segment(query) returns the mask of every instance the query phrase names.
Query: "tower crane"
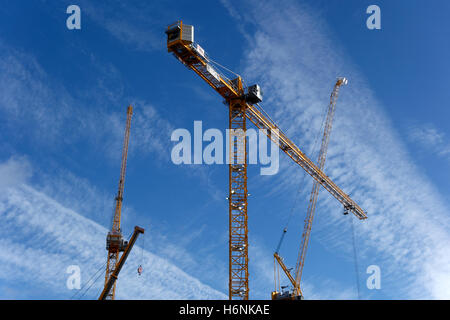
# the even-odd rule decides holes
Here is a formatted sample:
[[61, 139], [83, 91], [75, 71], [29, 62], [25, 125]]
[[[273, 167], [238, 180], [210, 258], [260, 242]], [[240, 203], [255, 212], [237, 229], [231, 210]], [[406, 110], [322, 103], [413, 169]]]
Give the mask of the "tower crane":
[[[314, 181], [309, 201], [302, 238], [294, 275], [292, 275], [290, 271], [285, 265], [282, 258], [279, 254], [279, 249], [284, 236], [287, 230], [286, 227], [283, 231], [282, 237], [274, 254], [274, 263], [278, 263], [290, 281], [293, 287], [292, 292], [283, 292], [277, 291], [279, 285], [277, 285], [277, 274], [275, 274], [275, 291], [272, 292], [272, 300], [285, 299], [296, 300], [303, 299], [303, 294], [300, 286], [303, 268], [310, 236], [314, 215], [319, 193], [320, 185], [318, 181]], [[317, 163], [320, 170], [324, 169], [327, 152], [333, 121], [339, 90], [342, 85], [346, 85], [349, 81], [345, 78], [341, 77], [337, 79], [330, 97], [330, 101], [327, 112], [321, 146]], [[347, 210], [345, 205], [343, 210]]]
[[342, 204], [350, 212], [362, 220], [367, 217], [361, 207], [345, 193], [308, 158], [287, 136], [265, 112], [259, 105], [262, 100], [262, 95], [259, 85], [244, 87], [241, 76], [231, 80], [214, 68], [212, 64], [217, 64], [210, 59], [203, 48], [198, 44], [194, 42], [194, 25], [185, 25], [181, 20], [168, 26], [166, 31], [167, 37], [167, 50], [188, 68], [192, 70], [224, 98], [229, 110], [229, 152], [229, 247], [229, 299], [242, 299], [247, 300], [249, 296], [248, 250], [247, 205], [248, 192], [247, 187], [247, 144], [245, 135], [247, 123], [247, 119], [260, 129], [286, 154]]
[[[121, 228], [121, 213], [123, 197], [125, 177], [130, 129], [133, 110], [131, 104], [127, 109], [127, 115], [126, 126], [123, 145], [121, 167], [118, 191], [117, 195], [115, 198], [115, 208], [113, 217], [112, 230], [107, 234], [106, 243], [106, 249], [108, 250], [106, 271], [105, 278], [105, 287], [113, 274], [118, 264], [120, 252], [124, 252], [128, 245], [127, 241], [123, 239]], [[115, 294], [116, 283], [115, 281], [105, 297], [108, 300], [114, 300]]]

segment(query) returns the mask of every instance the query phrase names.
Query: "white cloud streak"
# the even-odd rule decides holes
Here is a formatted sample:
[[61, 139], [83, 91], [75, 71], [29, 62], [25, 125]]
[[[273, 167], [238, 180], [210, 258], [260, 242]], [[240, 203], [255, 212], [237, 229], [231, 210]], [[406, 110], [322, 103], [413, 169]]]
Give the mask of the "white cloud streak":
[[[110, 159], [120, 159], [125, 121], [125, 105], [122, 112], [111, 111], [104, 104], [97, 104], [103, 94], [109, 102], [122, 94], [120, 89], [111, 96], [111, 83], [102, 81], [111, 75], [115, 78], [114, 83], [120, 83], [120, 73], [112, 66], [103, 66], [96, 61], [92, 61], [99, 72], [97, 90], [85, 93], [95, 101], [96, 108], [92, 109], [87, 106], [79, 106], [80, 102], [60, 85], [55, 85], [51, 78], [41, 67], [33, 56], [0, 43], [2, 50], [0, 57], [0, 112], [8, 138], [14, 137], [16, 144], [26, 140], [45, 150], [53, 150], [65, 145], [73, 146], [82, 141], [99, 150]], [[26, 229], [30, 227], [20, 223], [27, 214], [42, 215], [24, 204], [33, 201], [36, 206], [43, 206], [39, 202], [55, 204], [55, 215], [65, 212], [76, 212], [93, 219], [98, 223], [108, 226], [113, 196], [105, 193], [86, 179], [78, 177], [63, 168], [53, 159], [43, 159], [52, 169], [52, 173], [43, 168], [36, 168], [36, 182], [33, 186], [25, 185], [31, 175], [30, 163], [19, 157], [7, 162], [0, 167], [0, 173], [3, 180], [0, 186], [3, 189], [24, 185], [18, 189], [10, 189], [5, 200], [14, 212], [21, 212], [21, 221], [11, 221], [11, 226]], [[168, 141], [171, 128], [170, 123], [159, 115], [155, 107], [143, 99], [131, 99], [134, 110], [129, 156], [155, 153], [159, 159], [166, 159], [169, 154], [161, 141]], [[178, 247], [157, 233], [152, 233], [153, 239], [160, 240], [160, 246], [166, 246], [183, 255], [175, 262], [190, 270], [199, 263], [183, 248]], [[31, 265], [19, 264], [13, 257], [15, 252], [4, 250], [4, 259], [17, 262], [4, 268], [4, 280], [11, 281], [16, 280], [13, 270], [22, 268], [28, 272], [38, 272]], [[24, 238], [14, 243], [9, 239], [6, 243], [17, 252], [32, 252], [24, 232]], [[32, 254], [36, 264], [42, 263], [49, 255], [46, 251], [48, 247], [43, 248], [37, 247], [38, 254]], [[171, 296], [169, 288], [166, 294], [159, 295], [160, 298], [202, 298], [190, 293], [185, 295], [175, 293]], [[175, 270], [167, 270], [176, 278], [189, 278], [186, 287], [192, 283], [197, 286], [195, 278], [179, 274]], [[160, 264], [163, 269], [168, 261], [145, 252], [151, 257], [149, 264]], [[35, 280], [42, 286], [48, 279], [52, 292], [58, 292], [51, 279], [44, 278]], [[125, 206], [123, 210], [128, 214], [137, 214], [132, 208]], [[165, 289], [145, 285], [141, 288], [152, 288], [156, 293]], [[60, 257], [64, 261], [71, 258], [68, 252]], [[49, 216], [47, 222], [53, 228], [57, 228], [57, 223], [53, 224]], [[156, 275], [162, 279], [153, 282], [167, 280], [164, 276]], [[157, 298], [144, 293], [144, 297]], [[213, 265], [215, 261], [210, 261], [207, 265]], [[88, 272], [94, 270], [84, 267]], [[85, 236], [81, 233], [76, 238]], [[167, 284], [174, 284], [169, 279]], [[7, 290], [15, 292], [12, 287]], [[88, 218], [89, 223], [95, 223]]]
[[[81, 100], [76, 98], [63, 86], [54, 82], [33, 56], [12, 48], [0, 41], [0, 113], [5, 131], [10, 139], [17, 142], [31, 141], [33, 145], [37, 145], [54, 150], [68, 145], [72, 146], [81, 142], [86, 142], [96, 149], [100, 148], [110, 159], [120, 158], [126, 114], [126, 105], [112, 111], [107, 105], [115, 100], [123, 99], [123, 89], [117, 89], [117, 85], [122, 84], [120, 72], [111, 65], [104, 66], [94, 59], [93, 64], [98, 71], [98, 84], [91, 92], [83, 92], [94, 102], [95, 108], [90, 105], [85, 106], [81, 105]], [[130, 153], [148, 154], [155, 153], [162, 158], [167, 158], [169, 151], [165, 150], [163, 141], [167, 141], [171, 127], [170, 122], [160, 116], [155, 107], [147, 101], [133, 98], [128, 102], [134, 106], [134, 114], [132, 126], [132, 139], [130, 145]], [[107, 84], [105, 79], [115, 78], [112, 84]]]
[[20, 185], [27, 182], [32, 175], [32, 171], [31, 166], [28, 160], [24, 157], [12, 157], [0, 165], [0, 191], [2, 191], [15, 186]]
[[[117, 1], [112, 1], [107, 5], [101, 5], [86, 1], [82, 1], [81, 6], [90, 18], [102, 27], [115, 38], [132, 50], [136, 50], [146, 52], [151, 52], [157, 50], [161, 50], [164, 46], [165, 37], [161, 30], [160, 26], [170, 21], [166, 1], [134, 3], [131, 7], [128, 3]], [[160, 12], [166, 12], [163, 16]], [[159, 12], [156, 16], [155, 12]]]
[[450, 143], [447, 138], [445, 134], [433, 125], [428, 123], [429, 124], [417, 125], [411, 126], [408, 131], [409, 139], [425, 150], [430, 151], [434, 154], [441, 157], [445, 157], [450, 159]]
[[[448, 207], [435, 187], [413, 162], [388, 117], [364, 78], [345, 56], [345, 51], [333, 38], [333, 34], [321, 17], [306, 7], [292, 2], [274, 3], [248, 1], [247, 13], [256, 31], [245, 55], [245, 78], [259, 81], [265, 93], [265, 108], [301, 148], [308, 150], [313, 142], [309, 128], [312, 122], [313, 133], [319, 130], [322, 110], [326, 105], [333, 84], [337, 76], [349, 77], [349, 87], [342, 88], [329, 149], [326, 173], [368, 212], [369, 220], [356, 224], [362, 263], [375, 263], [381, 265], [384, 278], [384, 294], [393, 298], [418, 298], [445, 299], [450, 297], [450, 240], [448, 218]], [[312, 237], [317, 237], [328, 247], [350, 254], [351, 246], [344, 242], [343, 229], [348, 231], [336, 201], [323, 192], [320, 197], [320, 203]], [[282, 185], [286, 188], [297, 187], [298, 180], [291, 177], [300, 176], [299, 168], [286, 165], [272, 183]]]
[[[18, 172], [16, 168], [22, 168], [23, 175], [18, 175], [11, 187], [4, 190], [0, 199], [0, 214], [2, 221], [0, 228], [0, 262], [3, 266], [0, 270], [0, 278], [8, 282], [23, 281], [33, 286], [41, 288], [42, 296], [38, 298], [70, 299], [74, 293], [66, 288], [67, 277], [66, 268], [70, 265], [77, 265], [81, 268], [83, 284], [102, 266], [106, 258], [104, 239], [107, 229], [61, 205], [44, 194], [25, 184], [22, 177], [28, 173], [27, 165], [18, 160], [10, 160], [0, 166], [0, 172], [4, 174], [13, 171], [10, 175]], [[224, 299], [225, 295], [202, 283], [168, 261], [159, 257], [148, 251], [143, 252], [137, 245], [133, 250], [119, 278], [117, 293], [117, 299]], [[99, 279], [83, 298], [95, 298], [101, 289], [104, 277], [100, 275]], [[136, 267], [142, 263], [146, 269], [140, 278], [136, 273]]]

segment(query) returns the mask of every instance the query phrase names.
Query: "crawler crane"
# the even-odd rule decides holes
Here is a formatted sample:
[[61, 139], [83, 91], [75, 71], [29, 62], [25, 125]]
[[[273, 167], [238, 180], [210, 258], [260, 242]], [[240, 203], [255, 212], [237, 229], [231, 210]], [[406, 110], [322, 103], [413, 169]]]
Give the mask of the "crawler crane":
[[[303, 268], [310, 236], [314, 215], [319, 193], [320, 185], [317, 181], [314, 181], [312, 190], [310, 196], [301, 244], [296, 266], [293, 276], [285, 265], [282, 258], [278, 252], [286, 230], [286, 227], [283, 231], [282, 237], [275, 253], [274, 254], [274, 263], [279, 265], [290, 281], [293, 287], [292, 292], [282, 292], [280, 285], [277, 282], [277, 271], [275, 271], [275, 290], [272, 294], [272, 299], [277, 300], [282, 299], [295, 300], [299, 300], [303, 299], [302, 291], [300, 286]], [[322, 142], [318, 159], [318, 165], [320, 170], [324, 169], [327, 152], [330, 136], [339, 90], [342, 85], [346, 85], [348, 82], [346, 78], [338, 78], [335, 84], [330, 97], [330, 101], [325, 122], [324, 131]]]
[[327, 176], [292, 142], [264, 111], [259, 105], [262, 100], [261, 88], [256, 84], [245, 88], [240, 76], [232, 80], [228, 79], [213, 66], [214, 62], [200, 45], [194, 42], [194, 27], [179, 21], [167, 27], [167, 49], [181, 62], [188, 68], [192, 70], [221, 95], [229, 109], [230, 144], [229, 149], [229, 222], [229, 299], [242, 299], [247, 300], [249, 296], [248, 250], [247, 207], [247, 145], [245, 133], [247, 125], [247, 119], [259, 128], [291, 158], [294, 162], [298, 164], [347, 209], [360, 219], [366, 219], [366, 213]]

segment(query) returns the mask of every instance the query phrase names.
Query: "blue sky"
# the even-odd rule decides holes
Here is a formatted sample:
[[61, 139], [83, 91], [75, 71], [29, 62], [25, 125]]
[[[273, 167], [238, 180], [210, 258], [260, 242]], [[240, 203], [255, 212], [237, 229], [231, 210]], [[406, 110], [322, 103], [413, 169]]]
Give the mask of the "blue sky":
[[[174, 165], [170, 159], [172, 130], [184, 127], [192, 132], [195, 119], [203, 121], [203, 127], [226, 130], [228, 113], [218, 94], [166, 52], [165, 26], [179, 19], [195, 26], [195, 39], [214, 60], [242, 75], [248, 84], [259, 83], [264, 91], [264, 109], [314, 161], [318, 155], [312, 149], [336, 76], [347, 76], [350, 85], [342, 88], [338, 103], [325, 172], [368, 212], [369, 219], [363, 222], [354, 219], [361, 295], [364, 299], [450, 299], [449, 167], [450, 163], [449, 99], [450, 47], [446, 17], [450, 4], [444, 1], [265, 1], [220, 1], [5, 1], [0, 8], [0, 177], [0, 238], [0, 299], [70, 299], [76, 292], [66, 289], [67, 266], [80, 265], [83, 286], [107, 259], [103, 241], [110, 224], [120, 168], [120, 159], [127, 104], [134, 105], [124, 200], [123, 229], [127, 236], [136, 224], [147, 229], [124, 267], [117, 288], [117, 299], [223, 299], [227, 297], [228, 252], [227, 208], [228, 172], [226, 165]], [[259, 165], [249, 167], [250, 298], [267, 300], [273, 287], [273, 252], [290, 212], [294, 211], [281, 252], [289, 266], [295, 265], [311, 183], [309, 177], [299, 191], [304, 172], [284, 155], [280, 155], [280, 172], [272, 176], [259, 176]], [[321, 191], [303, 278], [306, 299], [357, 299], [355, 267], [349, 219], [335, 199]], [[66, 29], [66, 7], [73, 3], [81, 6], [81, 30]], [[381, 9], [381, 30], [366, 29], [366, 7], [376, 3]], [[377, 264], [381, 270], [381, 290], [370, 290], [366, 286], [366, 267]], [[82, 298], [95, 299], [102, 285], [102, 276]], [[143, 263], [144, 274], [138, 278], [135, 268]]]

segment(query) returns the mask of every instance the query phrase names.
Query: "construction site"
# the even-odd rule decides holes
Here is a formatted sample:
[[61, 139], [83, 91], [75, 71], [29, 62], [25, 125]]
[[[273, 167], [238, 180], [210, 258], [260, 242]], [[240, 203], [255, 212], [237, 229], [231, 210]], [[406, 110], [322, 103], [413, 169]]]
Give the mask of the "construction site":
[[[0, 33], [0, 74], [2, 126], [0, 145], [6, 154], [0, 160], [0, 214], [6, 219], [0, 232], [4, 245], [0, 259], [0, 300], [178, 300], [172, 308], [177, 316], [215, 317], [220, 316], [277, 315], [283, 299], [298, 309], [309, 300], [363, 300], [448, 299], [449, 272], [446, 200], [433, 190], [445, 193], [446, 170], [441, 169], [448, 148], [438, 120], [414, 105], [424, 99], [414, 86], [408, 61], [397, 55], [395, 64], [374, 59], [385, 54], [379, 47], [393, 55], [397, 47], [382, 36], [381, 5], [371, 5], [362, 11], [362, 30], [353, 31], [358, 6], [350, 0], [353, 13], [333, 4], [326, 10], [308, 1], [260, 4], [250, 0], [239, 4], [224, 0], [217, 4], [208, 3], [209, 16], [200, 15], [186, 1], [173, 8], [165, 3], [129, 6], [119, 1], [107, 7], [88, 2], [56, 7], [66, 13], [66, 27], [55, 30], [55, 10], [33, 4], [26, 12], [36, 10], [51, 21], [29, 35], [29, 26], [16, 27], [18, 44]], [[18, 5], [10, 5], [5, 22], [24, 8]], [[333, 19], [332, 11], [346, 22], [339, 26]], [[168, 19], [185, 15], [184, 19], [165, 24]], [[145, 17], [153, 10], [159, 14], [152, 20]], [[400, 9], [386, 5], [388, 12]], [[56, 45], [44, 39], [59, 39]], [[408, 103], [399, 103], [410, 93]], [[210, 299], [217, 304], [201, 304]]]

